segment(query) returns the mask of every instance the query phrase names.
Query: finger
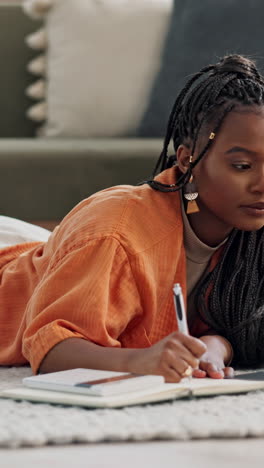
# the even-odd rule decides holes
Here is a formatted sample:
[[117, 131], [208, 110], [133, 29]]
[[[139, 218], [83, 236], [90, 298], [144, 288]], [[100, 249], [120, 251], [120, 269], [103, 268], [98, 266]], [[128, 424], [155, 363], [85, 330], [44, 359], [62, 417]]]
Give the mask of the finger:
[[223, 369], [224, 373], [224, 378], [233, 378], [234, 376], [234, 369], [231, 367], [226, 367]]
[[222, 366], [218, 366], [215, 364], [209, 362], [203, 361], [201, 361], [200, 364], [200, 369], [204, 370], [209, 378], [220, 379], [224, 378], [224, 374]]
[[213, 362], [206, 359], [207, 360], [201, 360], [199, 363], [199, 368], [207, 372], [208, 371], [217, 371], [222, 370], [224, 366], [223, 365], [219, 363], [220, 364], [213, 363]]
[[214, 379], [222, 379], [224, 378], [224, 374], [223, 370], [210, 370], [207, 372], [207, 376]]
[[162, 361], [163, 363], [162, 367], [166, 370], [169, 368], [173, 370], [182, 378], [188, 369], [191, 369], [191, 373], [192, 372], [192, 368], [188, 363], [188, 362], [181, 358], [177, 353], [178, 349], [176, 352], [171, 346], [169, 349], [164, 350], [162, 357]]
[[207, 349], [206, 345], [202, 341], [197, 338], [184, 334], [180, 332], [175, 332], [175, 336], [177, 333], [177, 338], [196, 358], [200, 358], [206, 351]]
[[193, 372], [193, 377], [196, 378], [204, 378], [208, 375], [207, 374], [204, 370], [198, 369], [194, 369]]
[[[186, 363], [192, 367], [193, 368], [195, 368], [199, 366], [199, 362], [198, 358], [194, 356], [186, 346], [180, 341], [178, 337], [174, 336], [167, 342], [166, 347], [166, 352], [172, 354], [173, 354], [175, 360], [179, 359], [185, 361], [185, 370], [187, 366]], [[170, 365], [175, 366], [173, 367], [177, 368], [173, 361], [170, 361]], [[179, 370], [182, 371], [182, 369]]]
[[[171, 350], [170, 355], [168, 352], [167, 355], [167, 363], [171, 369], [173, 369], [182, 377], [180, 378], [188, 376], [192, 374], [193, 367], [188, 363], [188, 361], [177, 355]], [[193, 358], [189, 360], [193, 361]]]
[[172, 367], [168, 367], [165, 372], [163, 376], [164, 376], [166, 384], [167, 383], [176, 383], [180, 382], [181, 378], [182, 378], [180, 374], [173, 368]]
[[177, 358], [183, 362], [184, 362], [185, 366], [185, 371], [189, 366], [193, 369], [200, 367], [199, 366], [199, 359], [192, 355], [189, 350], [183, 347], [180, 347], [177, 351]]

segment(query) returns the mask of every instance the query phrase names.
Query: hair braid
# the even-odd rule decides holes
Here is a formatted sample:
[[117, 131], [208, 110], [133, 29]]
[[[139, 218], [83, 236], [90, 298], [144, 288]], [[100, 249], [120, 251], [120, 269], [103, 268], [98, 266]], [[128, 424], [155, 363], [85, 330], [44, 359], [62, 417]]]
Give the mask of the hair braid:
[[[264, 361], [264, 348], [261, 344], [264, 339], [264, 294], [263, 290], [264, 276], [264, 228], [258, 231], [249, 232], [234, 230], [228, 240], [221, 260], [213, 270], [201, 282], [197, 290], [196, 301], [203, 320], [217, 331], [229, 339], [234, 349], [236, 361], [243, 365], [254, 365]], [[206, 299], [206, 292], [212, 283], [213, 287], [208, 299], [208, 305]], [[261, 343], [256, 339], [257, 335], [261, 338]]]
[[205, 73], [213, 69], [213, 65], [211, 65], [204, 68], [199, 72], [194, 75], [187, 83], [176, 99], [171, 112], [168, 123], [166, 135], [164, 140], [163, 149], [154, 169], [154, 176], [158, 172], [164, 170], [166, 167], [168, 147], [174, 131], [175, 131], [177, 116], [182, 105], [182, 103], [186, 95], [193, 84], [196, 81]]

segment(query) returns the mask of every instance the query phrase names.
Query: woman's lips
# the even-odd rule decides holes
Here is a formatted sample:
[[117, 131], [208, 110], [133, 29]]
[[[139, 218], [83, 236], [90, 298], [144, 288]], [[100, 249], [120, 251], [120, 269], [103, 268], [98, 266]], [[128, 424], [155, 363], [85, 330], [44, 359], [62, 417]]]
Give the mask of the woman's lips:
[[264, 209], [264, 202], [260, 202], [252, 204], [248, 205], [244, 205], [247, 207], [255, 209]]
[[244, 205], [240, 207], [247, 213], [252, 216], [264, 216], [264, 203], [260, 202], [259, 203], [255, 203], [250, 205]]

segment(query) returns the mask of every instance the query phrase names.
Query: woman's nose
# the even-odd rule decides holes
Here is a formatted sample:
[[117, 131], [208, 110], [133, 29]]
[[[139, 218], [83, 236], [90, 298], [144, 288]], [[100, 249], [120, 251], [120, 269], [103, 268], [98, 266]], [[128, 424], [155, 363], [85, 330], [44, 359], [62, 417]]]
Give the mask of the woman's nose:
[[264, 166], [261, 168], [259, 168], [255, 175], [253, 181], [252, 179], [251, 187], [250, 187], [252, 192], [264, 193]]

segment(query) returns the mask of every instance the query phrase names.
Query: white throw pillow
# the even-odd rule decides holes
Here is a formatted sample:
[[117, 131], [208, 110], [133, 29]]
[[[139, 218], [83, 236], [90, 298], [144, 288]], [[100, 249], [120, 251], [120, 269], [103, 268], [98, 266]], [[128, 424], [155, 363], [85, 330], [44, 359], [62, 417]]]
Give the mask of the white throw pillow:
[[0, 216], [0, 249], [10, 246], [27, 242], [36, 242], [34, 241], [46, 242], [50, 236], [51, 232], [41, 227], [22, 221], [18, 219], [4, 216]]
[[[26, 12], [35, 18], [44, 17], [45, 29], [27, 39], [28, 46], [40, 50], [41, 55], [29, 65], [29, 70], [38, 75], [38, 85], [28, 90], [27, 94], [37, 100], [43, 97], [43, 90], [46, 89], [46, 97], [29, 110], [28, 116], [39, 121], [47, 119], [41, 131], [41, 136], [58, 137], [108, 137], [133, 136], [147, 107], [149, 98], [155, 78], [161, 66], [161, 55], [169, 26], [170, 15], [173, 8], [173, 0], [27, 0], [24, 5]], [[42, 53], [48, 43], [45, 60]], [[47, 81], [45, 86], [41, 80], [45, 77]]]

